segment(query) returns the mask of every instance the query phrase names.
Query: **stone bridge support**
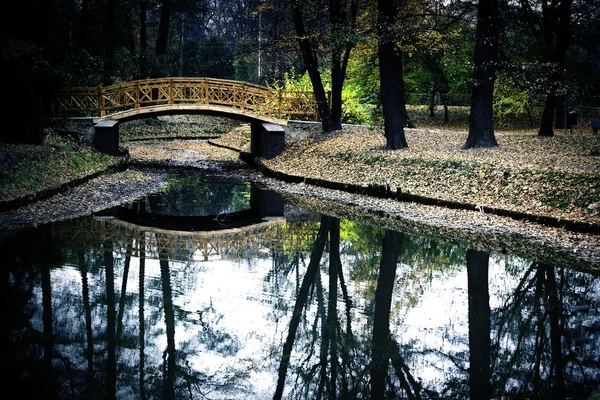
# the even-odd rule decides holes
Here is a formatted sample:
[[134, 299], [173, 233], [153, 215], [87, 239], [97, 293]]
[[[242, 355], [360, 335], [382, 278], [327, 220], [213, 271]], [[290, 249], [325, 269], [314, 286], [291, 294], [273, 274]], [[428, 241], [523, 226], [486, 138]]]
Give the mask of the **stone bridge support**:
[[94, 126], [93, 146], [102, 153], [113, 155], [119, 155], [119, 122], [115, 120], [102, 120]]
[[276, 124], [255, 121], [251, 123], [251, 154], [262, 158], [269, 159], [273, 158], [280, 154], [283, 151], [285, 142], [285, 131], [283, 127]]

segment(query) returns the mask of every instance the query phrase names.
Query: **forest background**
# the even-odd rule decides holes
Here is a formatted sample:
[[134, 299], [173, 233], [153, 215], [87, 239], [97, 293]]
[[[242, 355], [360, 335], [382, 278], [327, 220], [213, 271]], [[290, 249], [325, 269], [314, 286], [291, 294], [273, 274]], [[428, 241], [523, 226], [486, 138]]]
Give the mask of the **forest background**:
[[[224, 78], [256, 83], [276, 88], [312, 90], [308, 50], [328, 93], [341, 81], [341, 120], [345, 123], [379, 126], [383, 124], [379, 75], [378, 46], [382, 33], [377, 1], [368, 0], [190, 0], [23, 0], [13, 4], [12, 11], [4, 13], [0, 46], [0, 70], [4, 79], [3, 109], [7, 116], [20, 115], [19, 119], [9, 118], [1, 136], [4, 141], [40, 142], [49, 117], [53, 115], [52, 102], [63, 87], [106, 85], [140, 79], [172, 76]], [[551, 102], [554, 130], [570, 129], [568, 113], [575, 110], [581, 129], [588, 129], [590, 119], [600, 117], [600, 3], [594, 0], [503, 0], [498, 3], [498, 57], [493, 102], [493, 116], [496, 129], [533, 132], [540, 128], [544, 109]], [[473, 77], [473, 57], [476, 40], [477, 1], [403, 0], [392, 2], [398, 15], [386, 26], [396, 52], [402, 56], [401, 68], [409, 120], [414, 126], [463, 131], [468, 129], [469, 107]]]

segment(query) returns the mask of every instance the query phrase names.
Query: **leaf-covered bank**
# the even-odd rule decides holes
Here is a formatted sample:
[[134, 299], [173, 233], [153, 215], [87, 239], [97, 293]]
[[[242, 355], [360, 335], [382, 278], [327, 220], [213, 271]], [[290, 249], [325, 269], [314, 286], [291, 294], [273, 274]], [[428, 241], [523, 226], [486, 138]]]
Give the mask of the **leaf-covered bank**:
[[63, 187], [80, 183], [91, 177], [108, 170], [120, 168], [126, 160], [126, 156], [110, 156], [100, 153], [68, 136], [61, 136], [57, 134], [49, 134], [42, 145], [0, 143], [0, 209], [12, 208], [57, 192]]
[[[290, 143], [281, 155], [271, 160], [264, 160], [264, 165], [272, 170], [299, 177], [350, 184], [389, 186], [391, 191], [456, 203], [468, 204], [482, 212], [491, 208], [592, 224], [600, 224], [600, 136], [587, 134], [563, 135], [547, 138], [526, 134], [497, 134], [500, 148], [488, 149], [460, 150], [466, 139], [466, 134], [445, 131], [407, 130], [408, 149], [400, 151], [386, 151], [384, 136], [376, 130], [347, 128], [332, 134], [313, 134], [305, 139]], [[248, 145], [240, 146], [242, 133], [238, 130], [213, 142], [248, 151]]]

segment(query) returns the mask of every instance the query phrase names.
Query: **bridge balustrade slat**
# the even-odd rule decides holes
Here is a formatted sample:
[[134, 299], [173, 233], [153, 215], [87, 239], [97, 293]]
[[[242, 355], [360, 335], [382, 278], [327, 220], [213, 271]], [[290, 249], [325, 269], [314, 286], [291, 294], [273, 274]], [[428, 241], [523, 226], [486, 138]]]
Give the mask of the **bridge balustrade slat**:
[[276, 90], [256, 84], [209, 78], [162, 78], [158, 79], [140, 80], [99, 88], [68, 88], [63, 91], [57, 101], [57, 108], [59, 112], [97, 111], [103, 116], [108, 112], [120, 111], [133, 108], [138, 108], [144, 105], [186, 103], [212, 104], [229, 106], [246, 112], [282, 118], [294, 115], [302, 115], [316, 117], [316, 103], [312, 92]]

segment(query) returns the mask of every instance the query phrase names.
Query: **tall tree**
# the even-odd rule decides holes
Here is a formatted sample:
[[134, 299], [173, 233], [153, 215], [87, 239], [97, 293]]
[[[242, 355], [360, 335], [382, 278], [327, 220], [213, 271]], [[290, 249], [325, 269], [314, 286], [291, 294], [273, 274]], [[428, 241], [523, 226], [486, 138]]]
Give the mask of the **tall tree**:
[[106, 20], [104, 36], [104, 41], [105, 51], [103, 83], [105, 86], [113, 83], [113, 76], [115, 68], [116, 29], [117, 5], [117, 0], [107, 0], [106, 7]]
[[148, 77], [147, 52], [147, 0], [141, 0], [140, 3], [139, 13], [140, 21], [140, 31], [139, 35], [140, 39], [140, 50], [139, 73], [139, 78], [144, 79]]
[[[539, 35], [543, 36], [543, 41], [547, 56], [547, 61], [553, 64], [548, 83], [549, 88], [538, 134], [540, 136], [554, 136], [553, 122], [556, 115], [556, 127], [565, 127], [565, 96], [561, 92], [563, 86], [566, 79], [564, 72], [567, 51], [571, 41], [571, 7], [574, 0], [562, 0], [560, 1], [553, 1], [548, 5], [546, 0], [542, 4], [542, 11]], [[525, 10], [532, 10], [528, 0], [520, 0]]]
[[407, 120], [405, 111], [404, 79], [402, 69], [402, 51], [396, 47], [393, 33], [397, 18], [399, 5], [396, 1], [384, 0], [378, 0], [378, 31], [379, 39], [378, 46], [380, 81], [382, 107], [384, 120], [384, 129], [386, 140], [386, 148], [392, 150], [400, 149], [408, 147], [405, 136], [404, 127]]
[[304, 21], [302, 8], [303, 2], [295, 0], [292, 7], [292, 16], [304, 65], [308, 73], [311, 80], [323, 131], [330, 132], [335, 129], [329, 104], [325, 91], [320, 72], [317, 54], [310, 40], [310, 36], [307, 32]]
[[498, 147], [493, 128], [493, 96], [498, 56], [499, 16], [499, 0], [479, 0], [477, 18], [476, 39], [474, 59], [474, 66], [470, 113], [469, 134], [463, 149], [493, 147]]
[[156, 56], [162, 56], [167, 54], [168, 43], [171, 14], [172, 7], [171, 0], [163, 0], [163, 4], [162, 4], [159, 24], [156, 42], [155, 51]]
[[331, 114], [334, 130], [342, 129], [342, 92], [349, 58], [351, 51], [355, 44], [354, 35], [358, 10], [358, 6], [356, 0], [347, 1], [339, 0], [329, 0], [329, 15], [332, 47], [331, 54], [331, 83], [332, 87], [331, 102]]

